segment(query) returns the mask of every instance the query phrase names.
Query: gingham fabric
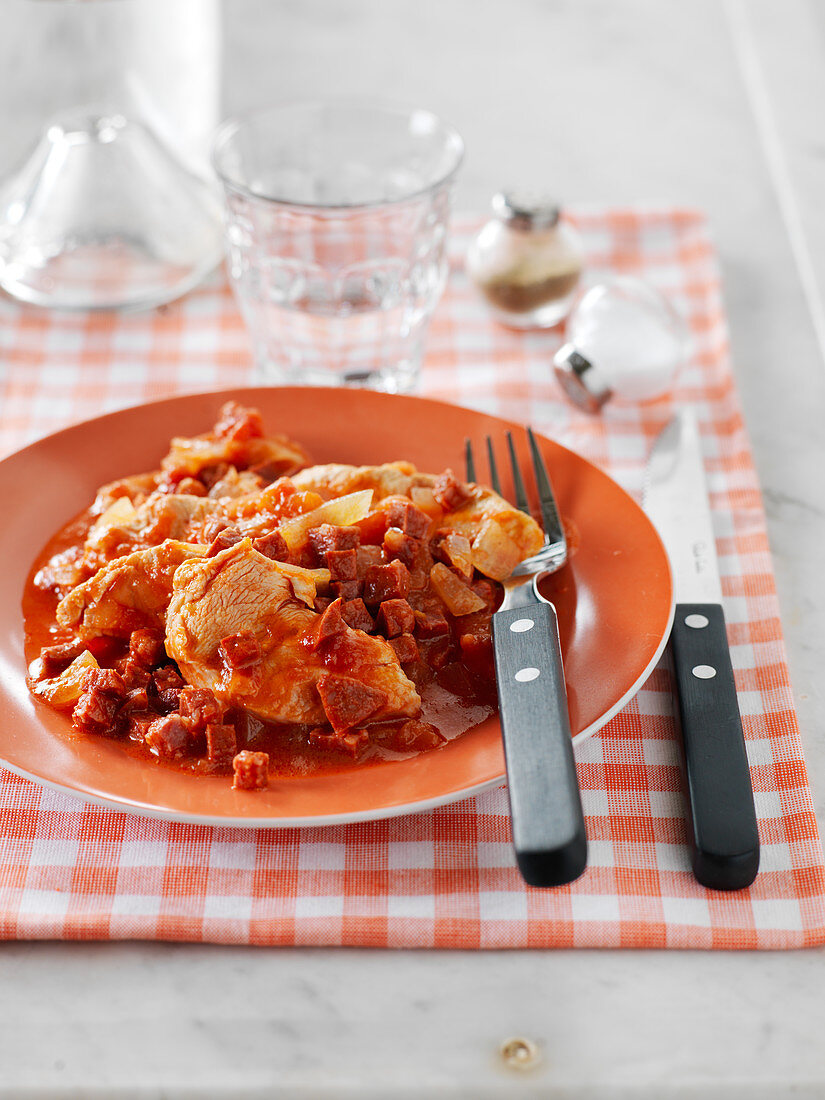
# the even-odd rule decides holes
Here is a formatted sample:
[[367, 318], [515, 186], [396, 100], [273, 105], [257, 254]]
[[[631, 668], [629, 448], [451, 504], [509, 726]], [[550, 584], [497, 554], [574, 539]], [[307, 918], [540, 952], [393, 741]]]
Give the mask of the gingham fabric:
[[[783, 948], [825, 942], [825, 871], [789, 684], [760, 495], [732, 375], [717, 271], [703, 216], [687, 210], [577, 211], [588, 254], [590, 278], [612, 271], [639, 273], [661, 288], [688, 320], [693, 334], [692, 360], [679, 378], [675, 401], [693, 403], [701, 420], [731, 643], [762, 839], [761, 873], [750, 890], [726, 895], [702, 889], [691, 876], [667, 672], [661, 665], [625, 710], [576, 751], [591, 850], [587, 874], [571, 886], [547, 892], [526, 888], [514, 867], [504, 788], [428, 813], [367, 824], [302, 830], [261, 831], [201, 827], [148, 820], [87, 805], [0, 771], [0, 935], [9, 938], [153, 938], [234, 943], [478, 948], [575, 947]], [[181, 392], [237, 386], [253, 379], [247, 335], [223, 277], [219, 276], [181, 302], [150, 314], [115, 316], [54, 315], [0, 301], [0, 444], [5, 452], [67, 423], [128, 404]], [[519, 334], [495, 325], [466, 281], [460, 262], [474, 222], [454, 224], [452, 279], [432, 325], [422, 392], [532, 424], [605, 468], [632, 492], [639, 492], [647, 450], [673, 408], [665, 399], [644, 408], [615, 406], [593, 419], [565, 404], [548, 368], [559, 332]]]

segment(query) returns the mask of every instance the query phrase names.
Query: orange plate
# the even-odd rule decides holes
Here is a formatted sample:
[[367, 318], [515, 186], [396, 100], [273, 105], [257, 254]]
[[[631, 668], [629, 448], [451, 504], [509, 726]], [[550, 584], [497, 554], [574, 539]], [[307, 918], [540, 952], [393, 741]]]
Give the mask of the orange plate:
[[[116, 742], [71, 736], [66, 718], [31, 697], [26, 687], [20, 598], [32, 559], [56, 530], [88, 505], [99, 485], [115, 478], [157, 467], [171, 436], [201, 433], [214, 422], [217, 409], [230, 396], [261, 409], [268, 427], [305, 443], [315, 461], [372, 464], [404, 458], [428, 472], [461, 467], [463, 439], [472, 438], [480, 458], [485, 435], [501, 440], [507, 427], [515, 431], [524, 461], [528, 458], [522, 428], [491, 416], [439, 402], [347, 389], [263, 388], [180, 397], [117, 412], [61, 431], [0, 462], [0, 495], [7, 520], [0, 531], [0, 697], [0, 758], [12, 771], [61, 791], [123, 810], [184, 821], [251, 826], [298, 826], [381, 818], [447, 803], [502, 781], [504, 769], [499, 723], [492, 718], [440, 749], [404, 761], [380, 763], [332, 775], [275, 781], [269, 790], [253, 794], [233, 791], [226, 778], [196, 777], [129, 756]], [[667, 556], [652, 525], [634, 501], [598, 468], [552, 441], [539, 438], [563, 514], [578, 533], [581, 542], [569, 565], [550, 582], [547, 591], [558, 607], [573, 731], [577, 741], [593, 733], [624, 705], [645, 680], [663, 650], [672, 618], [672, 588]]]

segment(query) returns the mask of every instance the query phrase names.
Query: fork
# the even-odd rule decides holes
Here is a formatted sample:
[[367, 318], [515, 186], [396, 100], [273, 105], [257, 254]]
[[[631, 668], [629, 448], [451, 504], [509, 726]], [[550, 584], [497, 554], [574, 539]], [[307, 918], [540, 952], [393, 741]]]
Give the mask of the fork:
[[[567, 543], [547, 469], [531, 428], [526, 429], [545, 532], [544, 544], [537, 554], [521, 562], [504, 582], [504, 600], [492, 619], [492, 637], [511, 814], [513, 840], [518, 867], [525, 881], [532, 886], [551, 887], [571, 882], [583, 873], [588, 855], [580, 791], [575, 768], [557, 618], [555, 607], [538, 592], [538, 581], [562, 568], [567, 559]], [[512, 434], [506, 433], [517, 508], [528, 513], [529, 504]], [[502, 495], [492, 440], [485, 437], [492, 489]], [[470, 439], [465, 441], [465, 462], [468, 481], [476, 482], [476, 467]]]

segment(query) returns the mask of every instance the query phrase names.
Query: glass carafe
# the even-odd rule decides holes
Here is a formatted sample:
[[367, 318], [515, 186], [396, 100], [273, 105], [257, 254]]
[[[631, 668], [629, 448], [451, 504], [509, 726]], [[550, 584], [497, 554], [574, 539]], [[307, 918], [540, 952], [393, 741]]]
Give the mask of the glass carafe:
[[38, 305], [82, 309], [153, 306], [171, 300], [195, 285], [222, 257], [220, 209], [208, 171], [208, 143], [218, 119], [220, 87], [220, 0], [3, 0], [4, 31], [0, 43], [0, 285], [12, 296]]

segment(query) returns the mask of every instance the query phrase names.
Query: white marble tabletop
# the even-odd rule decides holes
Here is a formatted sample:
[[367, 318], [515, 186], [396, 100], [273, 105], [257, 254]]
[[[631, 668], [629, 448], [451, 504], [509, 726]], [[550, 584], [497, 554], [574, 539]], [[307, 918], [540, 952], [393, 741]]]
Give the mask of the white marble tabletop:
[[[794, 691], [820, 822], [825, 811], [825, 709], [821, 673], [825, 650], [823, 418], [825, 390], [825, 5], [814, 0], [557, 0], [304, 0], [226, 0], [226, 109], [323, 94], [383, 95], [432, 107], [455, 122], [469, 147], [457, 202], [478, 209], [501, 183], [541, 182], [569, 202], [681, 202], [707, 210], [721, 258], [736, 373], [764, 494]], [[7, 944], [0, 951], [0, 1097], [409, 1097], [760, 1098], [825, 1097], [825, 953], [535, 952], [372, 952], [356, 950], [267, 950], [167, 944]], [[507, 1064], [500, 1047], [513, 1036], [535, 1043], [536, 1057], [526, 1070]]]

